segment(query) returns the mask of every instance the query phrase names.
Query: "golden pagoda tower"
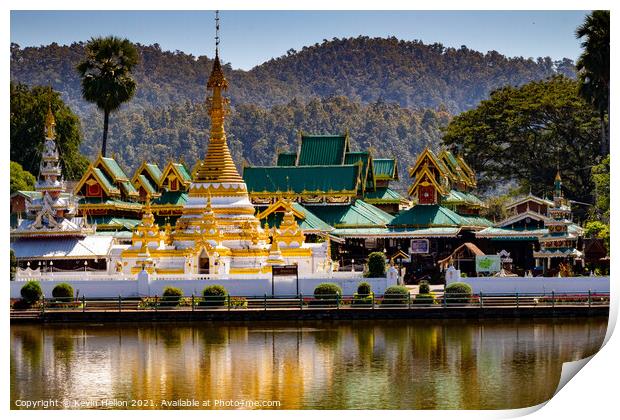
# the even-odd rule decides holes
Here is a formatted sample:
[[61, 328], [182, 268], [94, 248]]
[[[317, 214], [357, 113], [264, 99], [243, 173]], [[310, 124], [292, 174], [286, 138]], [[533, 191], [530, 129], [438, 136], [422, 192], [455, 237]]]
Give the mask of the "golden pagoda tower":
[[[268, 237], [255, 215], [255, 209], [250, 201], [246, 186], [233, 161], [227, 142], [224, 125], [226, 116], [229, 111], [229, 100], [223, 96], [228, 87], [228, 83], [223, 72], [219, 56], [219, 36], [216, 35], [216, 51], [212, 69], [207, 84], [210, 94], [206, 100], [211, 122], [210, 135], [206, 155], [193, 174], [188, 194], [188, 200], [178, 221], [173, 236], [173, 243], [179, 248], [195, 246], [205, 234], [205, 222], [211, 223], [210, 231], [216, 230], [221, 238], [221, 246], [230, 249], [227, 273], [259, 273], [266, 270], [264, 261], [269, 255]], [[219, 29], [219, 17], [216, 16], [216, 34]], [[215, 227], [213, 223], [211, 213], [215, 215]], [[208, 249], [201, 253], [209, 253]]]

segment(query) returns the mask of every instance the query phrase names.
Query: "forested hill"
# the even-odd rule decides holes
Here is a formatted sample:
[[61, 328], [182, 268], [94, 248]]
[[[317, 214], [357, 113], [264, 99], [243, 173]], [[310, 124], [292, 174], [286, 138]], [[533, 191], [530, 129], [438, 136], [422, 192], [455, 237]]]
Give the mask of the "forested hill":
[[[455, 114], [474, 107], [494, 89], [507, 85], [521, 85], [529, 81], [544, 79], [559, 72], [574, 78], [575, 72], [572, 60], [552, 61], [549, 57], [536, 59], [508, 58], [494, 51], [485, 54], [466, 48], [447, 48], [440, 44], [427, 45], [418, 41], [360, 37], [332, 40], [304, 48], [300, 51], [289, 50], [286, 55], [262, 64], [249, 71], [233, 70], [228, 65], [225, 70], [231, 86], [229, 94], [233, 105], [250, 103], [266, 107], [290, 102], [294, 98], [305, 100], [315, 97], [345, 96], [363, 103], [371, 103], [379, 100], [397, 103], [401, 106], [411, 108], [434, 108], [442, 105]], [[143, 107], [188, 101], [195, 102], [204, 101], [206, 80], [212, 61], [204, 56], [197, 57], [178, 51], [174, 52], [164, 51], [157, 44], [149, 46], [138, 45], [141, 61], [135, 72], [139, 90], [130, 106]], [[63, 98], [78, 114], [84, 114], [85, 103], [81, 100], [79, 78], [74, 66], [84, 55], [84, 43], [75, 43], [69, 46], [52, 45], [22, 48], [15, 44], [11, 45], [11, 80], [33, 85], [51, 85], [63, 94]]]
[[[229, 64], [224, 68], [230, 84], [229, 95], [233, 111], [228, 121], [229, 139], [238, 165], [244, 159], [252, 164], [273, 164], [276, 149], [292, 149], [296, 143], [298, 130], [311, 133], [341, 133], [348, 129], [355, 146], [375, 148], [380, 156], [398, 156], [403, 175], [424, 146], [440, 143], [441, 131], [453, 115], [474, 107], [494, 89], [507, 85], [520, 85], [559, 73], [575, 77], [575, 68], [570, 60], [508, 58], [496, 52], [482, 53], [463, 47], [459, 49], [400, 40], [360, 37], [352, 39], [335, 39], [304, 48], [300, 51], [289, 50], [286, 55], [266, 62], [249, 71], [233, 70]], [[205, 56], [196, 57], [182, 52], [162, 51], [158, 45], [145, 46], [137, 44], [141, 62], [134, 71], [138, 87], [134, 98], [111, 116], [108, 148], [130, 173], [145, 159], [152, 159], [163, 166], [168, 159], [184, 159], [191, 166], [206, 150], [208, 119], [203, 105], [206, 95], [206, 80], [213, 61]], [[102, 114], [82, 99], [76, 65], [84, 56], [84, 43], [75, 43], [69, 46], [52, 45], [22, 48], [15, 44], [11, 45], [11, 80], [29, 85], [51, 85], [80, 118], [84, 137], [81, 149], [90, 159], [97, 155], [101, 140]], [[406, 174], [400, 184], [403, 189], [408, 182]]]

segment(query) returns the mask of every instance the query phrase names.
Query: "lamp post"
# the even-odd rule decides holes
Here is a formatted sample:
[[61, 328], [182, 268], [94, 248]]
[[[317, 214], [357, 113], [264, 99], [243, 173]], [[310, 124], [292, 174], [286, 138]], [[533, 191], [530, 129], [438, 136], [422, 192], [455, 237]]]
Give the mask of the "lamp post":
[[87, 268], [88, 263], [86, 259], [84, 262], [84, 271], [86, 274]]
[[355, 272], [354, 261], [354, 259], [350, 260], [352, 261], [352, 267], [351, 271], [354, 272]]

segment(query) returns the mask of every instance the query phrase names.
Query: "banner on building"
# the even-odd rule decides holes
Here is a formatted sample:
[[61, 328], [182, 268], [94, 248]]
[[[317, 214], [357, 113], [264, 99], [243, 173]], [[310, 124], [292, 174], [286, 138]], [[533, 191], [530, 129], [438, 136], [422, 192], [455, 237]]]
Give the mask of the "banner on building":
[[499, 272], [501, 268], [501, 259], [500, 255], [477, 255], [475, 258], [476, 268], [476, 272], [486, 272], [488, 273]]
[[412, 254], [428, 254], [429, 252], [429, 240], [427, 239], [412, 239], [411, 241], [410, 252]]

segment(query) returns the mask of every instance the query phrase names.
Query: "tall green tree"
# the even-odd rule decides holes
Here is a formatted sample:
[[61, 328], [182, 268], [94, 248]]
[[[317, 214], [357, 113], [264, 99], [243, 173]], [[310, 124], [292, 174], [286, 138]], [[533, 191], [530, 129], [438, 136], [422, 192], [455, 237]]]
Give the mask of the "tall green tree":
[[138, 62], [138, 53], [135, 47], [129, 40], [116, 37], [115, 36], [92, 38], [85, 46], [86, 58], [77, 65], [77, 69], [81, 77], [82, 94], [85, 100], [96, 104], [99, 109], [104, 112], [104, 122], [101, 155], [106, 156], [107, 137], [110, 113], [116, 110], [124, 103], [132, 98], [136, 90], [136, 83], [132, 76], [131, 71]]
[[592, 180], [594, 184], [595, 203], [593, 208], [594, 212], [593, 216], [595, 220], [601, 221], [605, 223], [609, 223], [610, 217], [610, 155], [607, 155], [607, 157], [601, 161], [601, 163], [592, 167]]
[[88, 161], [80, 152], [81, 137], [80, 120], [62, 100], [58, 92], [53, 91], [48, 87], [35, 86], [31, 88], [23, 84], [10, 83], [10, 160], [19, 164], [27, 171], [34, 175], [38, 175], [42, 149], [44, 144], [44, 121], [49, 106], [51, 106], [56, 122], [56, 142], [59, 150], [64, 178], [71, 180], [79, 179], [88, 165]]
[[10, 164], [10, 193], [12, 194], [17, 191], [23, 190], [28, 191], [32, 191], [35, 185], [36, 179], [31, 173], [23, 169], [23, 168], [19, 163], [11, 161]]
[[592, 202], [593, 186], [589, 168], [598, 152], [600, 128], [596, 111], [585, 102], [578, 92], [578, 82], [559, 76], [542, 82], [532, 82], [521, 87], [506, 87], [492, 93], [489, 99], [481, 102], [478, 107], [455, 117], [445, 129], [443, 138], [444, 144], [463, 153], [479, 177], [479, 188], [485, 191], [492, 191], [498, 186], [508, 182], [517, 182], [523, 194], [529, 190], [538, 195], [551, 195], [554, 177], [559, 166], [566, 196], [570, 199], [582, 202]]
[[581, 46], [584, 50], [577, 62], [580, 85], [580, 93], [599, 113], [601, 128], [600, 134], [601, 138], [600, 152], [603, 157], [610, 152], [606, 134], [609, 114], [610, 63], [610, 11], [597, 10], [586, 16], [584, 23], [577, 28], [576, 33], [577, 38], [583, 39]]

